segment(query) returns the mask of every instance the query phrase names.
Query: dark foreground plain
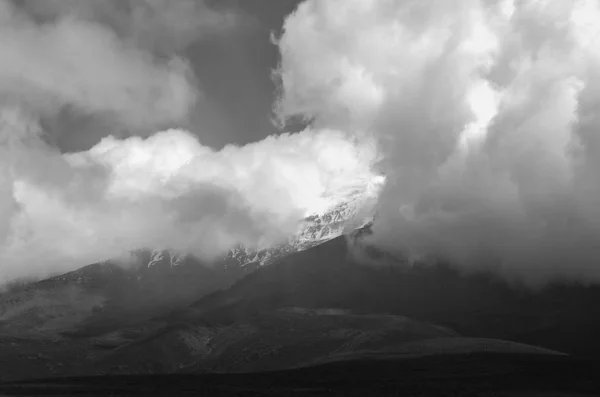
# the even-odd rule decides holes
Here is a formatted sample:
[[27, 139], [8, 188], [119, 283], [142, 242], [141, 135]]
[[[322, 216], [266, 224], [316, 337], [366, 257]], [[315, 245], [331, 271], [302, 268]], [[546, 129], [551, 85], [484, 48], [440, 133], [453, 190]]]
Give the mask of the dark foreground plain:
[[69, 378], [0, 384], [0, 396], [62, 396], [66, 395], [89, 396], [332, 396], [516, 396], [600, 396], [600, 362], [564, 356], [513, 354], [488, 354], [445, 355], [406, 359], [365, 360], [359, 359], [285, 371], [239, 374], [155, 375], [133, 375]]

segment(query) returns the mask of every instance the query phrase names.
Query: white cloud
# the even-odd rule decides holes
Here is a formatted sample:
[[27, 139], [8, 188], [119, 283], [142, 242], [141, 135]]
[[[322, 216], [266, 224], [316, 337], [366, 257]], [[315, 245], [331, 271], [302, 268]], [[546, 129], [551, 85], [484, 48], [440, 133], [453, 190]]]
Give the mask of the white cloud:
[[600, 51], [600, 4], [593, 0], [578, 0], [554, 2], [527, 0], [522, 1], [464, 0], [448, 1], [308, 0], [286, 19], [279, 45], [282, 57], [280, 72], [282, 95], [277, 107], [282, 116], [301, 115], [315, 120], [314, 125], [334, 127], [343, 130], [368, 130], [379, 143], [385, 156], [382, 165], [389, 179], [380, 201], [380, 219], [375, 227], [374, 241], [387, 248], [439, 255], [470, 268], [497, 266], [501, 272], [536, 281], [562, 276], [598, 281], [600, 269], [595, 263], [600, 253], [596, 243], [600, 237], [600, 180], [596, 171], [599, 159]]
[[190, 133], [179, 130], [167, 130], [146, 138], [133, 137], [122, 140], [109, 136], [85, 153], [62, 154], [25, 147], [20, 154], [36, 160], [34, 166], [14, 168], [12, 175], [12, 193], [0, 198], [7, 208], [11, 227], [0, 249], [0, 278], [5, 280], [73, 269], [85, 264], [123, 255], [132, 250], [143, 248], [169, 248], [211, 260], [239, 243], [249, 247], [262, 247], [281, 242], [297, 232], [303, 217], [329, 208], [357, 191], [365, 192], [379, 181], [372, 170], [377, 154], [374, 146], [333, 130], [311, 131], [269, 137], [262, 141], [240, 147], [230, 145], [218, 152], [202, 145]]

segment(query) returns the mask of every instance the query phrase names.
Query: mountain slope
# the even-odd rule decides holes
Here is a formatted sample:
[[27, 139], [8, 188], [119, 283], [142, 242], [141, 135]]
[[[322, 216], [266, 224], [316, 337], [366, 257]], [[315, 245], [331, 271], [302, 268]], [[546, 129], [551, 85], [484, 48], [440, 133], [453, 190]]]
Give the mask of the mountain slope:
[[[346, 238], [340, 237], [305, 251], [290, 255], [273, 266], [262, 268], [242, 279], [227, 290], [209, 294], [189, 307], [174, 313], [170, 316], [171, 321], [186, 321], [201, 318], [212, 324], [231, 324], [259, 313], [285, 307], [332, 308], [349, 309], [359, 313], [386, 313], [414, 318], [421, 321], [445, 325], [467, 336], [500, 338], [538, 345], [570, 353], [589, 354], [600, 354], [600, 341], [596, 336], [600, 329], [600, 288], [575, 285], [551, 285], [540, 291], [529, 291], [510, 286], [503, 281], [487, 274], [462, 275], [447, 266], [404, 265], [400, 263], [376, 266], [364, 264], [364, 257], [358, 258], [350, 252]], [[381, 256], [368, 261], [372, 264]]]
[[163, 326], [119, 347], [102, 362], [104, 368], [111, 368], [118, 373], [161, 372], [228, 372], [274, 370], [297, 367], [324, 359], [332, 354], [350, 353], [361, 350], [384, 349], [389, 346], [430, 338], [458, 336], [454, 331], [402, 317], [383, 315], [359, 315], [337, 310], [308, 310], [300, 308], [289, 308], [264, 313], [228, 326], [211, 326], [202, 322], [174, 323], [167, 322]]
[[[357, 257], [349, 243], [353, 237], [342, 236], [303, 251], [294, 253], [269, 266], [265, 266], [220, 288], [207, 284], [196, 299], [175, 300], [157, 310], [158, 298], [139, 293], [146, 284], [152, 292], [181, 280], [189, 280], [192, 268], [208, 280], [228, 272], [184, 262], [191, 259], [169, 257], [167, 252], [148, 256], [150, 260], [135, 272], [98, 264], [40, 283], [35, 290], [63, 285], [80, 288], [89, 293], [106, 291], [105, 281], [120, 299], [142, 299], [143, 304], [118, 306], [119, 300], [113, 300], [111, 306], [105, 302], [77, 324], [68, 323], [66, 328], [77, 332], [65, 335], [64, 328], [51, 347], [41, 339], [28, 336], [25, 316], [15, 316], [8, 322], [25, 332], [7, 339], [0, 333], [0, 344], [13, 363], [25, 359], [11, 355], [28, 347], [48, 357], [46, 361], [34, 361], [38, 367], [47, 361], [36, 373], [86, 374], [98, 371], [123, 373], [163, 371], [241, 371], [286, 368], [323, 362], [364, 358], [409, 357], [425, 353], [439, 354], [489, 351], [546, 353], [535, 348], [496, 340], [510, 340], [570, 353], [598, 354], [600, 347], [596, 335], [600, 328], [597, 322], [599, 289], [574, 286], [553, 286], [537, 293], [515, 289], [489, 275], [461, 275], [446, 266], [408, 266], [381, 252], [373, 251]], [[166, 280], [163, 271], [175, 278]], [[72, 348], [77, 357], [66, 354]], [[38, 314], [49, 313], [46, 309], [39, 309]], [[47, 329], [48, 321], [43, 319], [43, 328]], [[59, 364], [71, 370], [56, 369]], [[457, 340], [454, 331], [463, 336]]]
[[271, 247], [260, 249], [251, 249], [240, 246], [232, 249], [226, 254], [224, 259], [227, 264], [232, 262], [237, 266], [252, 271], [259, 267], [271, 264], [291, 253], [305, 250], [313, 247], [361, 227], [372, 221], [372, 215], [366, 202], [371, 196], [364, 196], [357, 191], [348, 196], [341, 202], [322, 214], [314, 214], [307, 217], [301, 222], [301, 226], [297, 234], [289, 238], [287, 242]]
[[86, 266], [74, 271], [19, 288], [8, 293], [0, 294], [0, 334], [19, 334], [23, 332], [40, 336], [50, 333], [54, 338], [56, 333], [97, 334], [164, 313], [198, 299], [206, 294], [229, 286], [237, 280], [260, 267], [271, 264], [289, 254], [313, 247], [365, 222], [360, 212], [369, 196], [358, 190], [350, 193], [344, 201], [322, 214], [316, 214], [305, 219], [297, 235], [290, 238], [287, 243], [258, 250], [236, 247], [217, 260], [210, 263], [203, 262], [191, 255], [186, 255], [168, 250], [139, 250], [132, 252], [124, 265], [111, 260]]
[[128, 269], [109, 263], [100, 263], [86, 266], [81, 269], [25, 286], [16, 290], [0, 295], [0, 334], [13, 335], [49, 336], [54, 338], [63, 333], [100, 333], [167, 312], [173, 308], [186, 304], [210, 292], [229, 286], [238, 276], [211, 268], [192, 258], [186, 258], [179, 267], [170, 267], [171, 258], [166, 254], [160, 262], [155, 261], [151, 267], [143, 266]]

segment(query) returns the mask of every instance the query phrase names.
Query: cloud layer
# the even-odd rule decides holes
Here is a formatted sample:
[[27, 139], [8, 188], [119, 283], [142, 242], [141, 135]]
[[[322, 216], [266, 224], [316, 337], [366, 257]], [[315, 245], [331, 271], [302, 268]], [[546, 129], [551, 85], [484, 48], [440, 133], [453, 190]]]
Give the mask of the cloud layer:
[[472, 0], [441, 1], [375, 0], [308, 0], [286, 19], [283, 33], [278, 42], [282, 57], [279, 73], [283, 90], [277, 109], [282, 118], [299, 115], [312, 120], [314, 126], [361, 132], [360, 136], [372, 136], [379, 142], [384, 159], [381, 165], [389, 180], [380, 199], [379, 217], [374, 230], [374, 241], [381, 246], [418, 255], [440, 256], [471, 269], [494, 268], [501, 273], [534, 282], [565, 276], [591, 281], [600, 281], [600, 190], [600, 116], [600, 4], [593, 0], [548, 1]]

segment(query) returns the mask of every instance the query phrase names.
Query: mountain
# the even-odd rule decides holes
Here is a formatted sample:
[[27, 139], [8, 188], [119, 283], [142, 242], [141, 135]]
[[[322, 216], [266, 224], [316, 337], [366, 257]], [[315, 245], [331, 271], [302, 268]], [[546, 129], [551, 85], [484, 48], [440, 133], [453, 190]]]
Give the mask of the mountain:
[[[34, 285], [33, 294], [48, 302], [6, 317], [0, 332], [0, 365], [8, 366], [0, 378], [6, 380], [35, 376], [118, 374], [234, 372], [276, 370], [360, 360], [412, 360], [422, 356], [474, 354], [547, 355], [561, 353], [598, 355], [600, 344], [597, 339], [600, 293], [598, 288], [569, 285], [553, 285], [541, 291], [521, 290], [487, 274], [459, 274], [451, 266], [415, 264], [411, 266], [377, 250], [368, 250], [357, 256], [353, 241], [370, 229], [366, 227], [351, 235], [338, 237], [308, 249], [290, 254], [276, 262], [236, 279], [229, 279], [227, 270], [185, 262], [191, 258], [148, 252], [147, 261], [134, 272], [105, 264], [97, 264]], [[208, 280], [198, 290], [182, 299], [166, 287], [182, 282], [178, 289], [188, 285], [184, 280], [191, 278]], [[149, 299], [145, 290], [159, 291], [162, 287], [167, 305], [161, 306], [160, 294]], [[43, 295], [44, 287], [54, 292]]]
[[[315, 213], [303, 219], [299, 224], [298, 232], [282, 243], [260, 248], [245, 247], [240, 245], [234, 247], [224, 254], [222, 258], [218, 258], [209, 265], [219, 269], [244, 274], [255, 270], [259, 267], [271, 264], [291, 253], [305, 250], [362, 227], [373, 221], [372, 207], [373, 191], [356, 188], [345, 194], [340, 202], [321, 213]], [[127, 261], [134, 266], [135, 270], [144, 274], [146, 269], [155, 268], [159, 272], [166, 271], [181, 265], [185, 266], [200, 261], [191, 255], [182, 254], [172, 250], [164, 249], [157, 250], [143, 249], [132, 252]], [[115, 264], [110, 260], [103, 262], [109, 266]]]
[[[274, 370], [305, 366], [335, 354], [351, 353], [362, 350], [382, 349], [403, 343], [430, 338], [458, 336], [452, 330], [400, 317], [385, 315], [356, 315], [350, 312], [332, 309], [310, 310], [299, 308], [288, 308], [263, 313], [227, 326], [210, 325], [201, 321], [182, 323], [166, 322], [150, 331], [142, 333], [132, 341], [125, 341], [99, 362], [98, 369], [103, 372], [127, 373], [220, 372], [240, 372]], [[107, 335], [105, 340], [114, 340], [117, 335]]]
[[[370, 231], [368, 220], [358, 216], [357, 206], [339, 206], [332, 212], [308, 218], [301, 233], [282, 246], [258, 251], [235, 249], [216, 263], [205, 263], [190, 255], [179, 255], [168, 250], [142, 250], [134, 252], [127, 268], [108, 261], [90, 265], [72, 272], [18, 288], [0, 296], [0, 366], [7, 366], [0, 379], [16, 379], [32, 376], [151, 373], [159, 372], [180, 373], [267, 371], [361, 360], [411, 360], [424, 355], [501, 354], [553, 355], [560, 353], [597, 356], [600, 352], [600, 304], [600, 287], [556, 283], [537, 291], [525, 290], [487, 273], [464, 274], [441, 262], [435, 265], [409, 262], [364, 244], [361, 238]], [[347, 230], [364, 225], [350, 234]]]
[[163, 313], [167, 312], [173, 308], [191, 302], [207, 293], [229, 286], [239, 277], [210, 267], [190, 257], [183, 259], [180, 266], [170, 267], [171, 257], [166, 254], [159, 262], [155, 251], [152, 255], [154, 262], [151, 266], [147, 266], [147, 262], [140, 266], [132, 268], [125, 268], [109, 263], [100, 263], [89, 265], [74, 271], [27, 285], [0, 296], [0, 333], [15, 335], [30, 335], [38, 337], [53, 337], [64, 332], [73, 333], [102, 332]]
[[357, 314], [347, 310], [331, 309], [306, 309], [293, 307], [259, 313], [227, 325], [207, 322], [200, 318], [183, 322], [175, 322], [163, 317], [130, 325], [98, 336], [83, 338], [61, 338], [49, 341], [33, 338], [12, 338], [0, 337], [1, 352], [0, 363], [5, 369], [0, 375], [0, 381], [29, 378], [33, 369], [37, 377], [62, 376], [186, 373], [191, 374], [257, 372], [308, 367], [330, 363], [363, 360], [408, 360], [428, 356], [475, 354], [480, 353], [557, 356], [561, 353], [537, 347], [495, 339], [462, 337], [451, 329], [400, 316], [381, 314]]
[[63, 332], [85, 335], [108, 331], [124, 326], [132, 322], [150, 318], [188, 304], [207, 294], [230, 286], [236, 281], [260, 267], [271, 264], [292, 253], [308, 249], [338, 236], [350, 229], [369, 221], [369, 217], [363, 217], [362, 209], [371, 196], [358, 188], [346, 195], [343, 202], [334, 206], [324, 213], [311, 215], [302, 222], [298, 234], [289, 238], [286, 243], [261, 249], [250, 249], [237, 246], [219, 259], [208, 263], [195, 257], [164, 249], [158, 250], [142, 249], [131, 252], [126, 264], [110, 260], [86, 266], [71, 272], [13, 289], [8, 293], [0, 294], [0, 334], [34, 334], [38, 337], [52, 337]]
[[[451, 354], [469, 352], [509, 352], [545, 354], [558, 351], [573, 354], [598, 355], [600, 347], [596, 334], [600, 329], [596, 302], [600, 301], [600, 289], [574, 285], [552, 285], [538, 292], [520, 289], [489, 274], [462, 274], [443, 264], [435, 266], [397, 262], [390, 267], [393, 258], [375, 250], [355, 255], [353, 240], [370, 229], [366, 227], [351, 235], [339, 237], [309, 249], [292, 254], [269, 266], [262, 267], [225, 288], [206, 295], [189, 305], [147, 321], [142, 321], [95, 338], [95, 344], [114, 351], [99, 359], [97, 371], [118, 373], [234, 371], [255, 371], [272, 370], [361, 357], [413, 357], [424, 354]], [[370, 255], [370, 260], [367, 265], [363, 258]], [[371, 265], [379, 259], [380, 266]]]
[[[170, 321], [194, 321], [199, 318], [211, 324], [227, 325], [246, 320], [257, 314], [288, 307], [349, 309], [356, 313], [383, 313], [408, 317], [421, 321], [446, 326], [465, 336], [496, 338], [531, 344], [572, 354], [600, 355], [600, 340], [596, 337], [600, 330], [600, 287], [557, 283], [535, 291], [517, 287], [491, 274], [483, 273], [463, 274], [444, 264], [432, 265], [419, 264], [409, 265], [399, 261], [392, 264], [393, 258], [375, 250], [356, 256], [350, 239], [342, 236], [312, 248], [286, 257], [273, 266], [264, 267], [236, 282], [232, 287], [209, 294], [189, 306], [171, 314]], [[370, 265], [365, 264], [365, 255], [372, 255], [369, 261]], [[380, 266], [372, 265], [379, 260]]]
[[303, 220], [298, 233], [289, 238], [287, 242], [271, 247], [256, 249], [239, 246], [232, 249], [225, 255], [223, 262], [230, 265], [238, 266], [247, 272], [255, 270], [259, 267], [271, 264], [291, 253], [305, 250], [362, 227], [373, 220], [373, 215], [370, 209], [369, 201], [372, 197], [372, 193], [366, 193], [359, 190], [344, 196], [344, 200], [323, 213], [310, 215]]

